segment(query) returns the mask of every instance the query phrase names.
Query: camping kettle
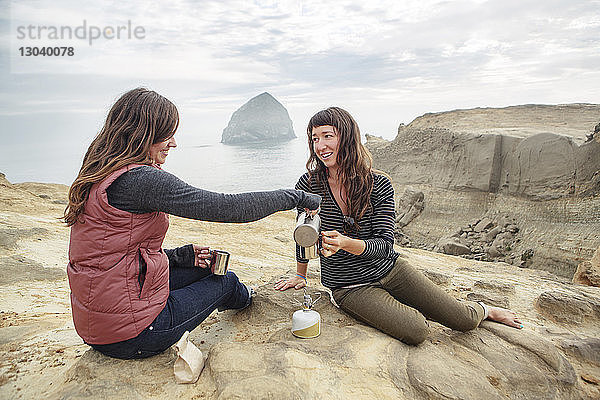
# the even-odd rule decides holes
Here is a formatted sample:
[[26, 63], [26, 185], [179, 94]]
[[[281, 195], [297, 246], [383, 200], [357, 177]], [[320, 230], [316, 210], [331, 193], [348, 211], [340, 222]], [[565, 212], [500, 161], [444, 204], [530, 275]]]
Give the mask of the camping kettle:
[[301, 212], [298, 217], [293, 235], [295, 241], [299, 247], [301, 258], [311, 259], [318, 258], [318, 249], [320, 238], [320, 229], [321, 221], [319, 215], [310, 216], [305, 212]]

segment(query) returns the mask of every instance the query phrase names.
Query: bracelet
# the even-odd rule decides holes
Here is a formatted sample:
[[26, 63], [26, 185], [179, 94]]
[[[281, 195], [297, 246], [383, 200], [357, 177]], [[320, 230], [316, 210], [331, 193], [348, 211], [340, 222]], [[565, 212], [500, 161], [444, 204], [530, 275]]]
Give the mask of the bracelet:
[[307, 281], [306, 277], [298, 273], [297, 272], [296, 276], [300, 277], [305, 280], [306, 283]]

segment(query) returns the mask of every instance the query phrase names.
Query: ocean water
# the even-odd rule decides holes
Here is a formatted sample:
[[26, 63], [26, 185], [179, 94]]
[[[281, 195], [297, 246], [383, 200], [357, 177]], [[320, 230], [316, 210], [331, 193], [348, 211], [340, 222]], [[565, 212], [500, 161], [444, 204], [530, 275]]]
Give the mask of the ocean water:
[[[308, 153], [306, 135], [297, 131], [299, 137], [288, 142], [256, 144], [237, 146], [220, 144], [222, 130], [202, 129], [202, 120], [186, 117], [177, 133], [177, 147], [172, 149], [163, 168], [194, 186], [213, 191], [232, 193], [293, 187], [305, 169]], [[26, 115], [2, 116], [0, 133], [4, 151], [0, 161], [0, 170], [11, 183], [28, 182], [58, 183], [70, 185], [77, 176], [84, 154], [94, 137], [101, 128], [102, 118], [100, 114], [70, 113], [37, 114], [33, 118]]]
[[[304, 172], [308, 154], [305, 136], [287, 142], [272, 144], [251, 144], [244, 146], [225, 145], [219, 142], [220, 138], [206, 138], [200, 141], [179, 140], [177, 147], [171, 150], [163, 169], [177, 176], [191, 185], [208, 190], [229, 193], [286, 188], [293, 188], [299, 177]], [[10, 182], [44, 182], [70, 185], [77, 175], [85, 152], [92, 136], [76, 140], [36, 139], [31, 137], [21, 143], [15, 143], [0, 161], [0, 172], [4, 173]]]
[[306, 169], [305, 165], [308, 157], [307, 140], [303, 137], [286, 142], [274, 144], [251, 144], [243, 146], [225, 145], [221, 143], [213, 143], [185, 146], [179, 144], [177, 148], [171, 150], [166, 162], [163, 167], [167, 171], [172, 173], [193, 186], [213, 191], [229, 193], [286, 188], [293, 188], [299, 177]]

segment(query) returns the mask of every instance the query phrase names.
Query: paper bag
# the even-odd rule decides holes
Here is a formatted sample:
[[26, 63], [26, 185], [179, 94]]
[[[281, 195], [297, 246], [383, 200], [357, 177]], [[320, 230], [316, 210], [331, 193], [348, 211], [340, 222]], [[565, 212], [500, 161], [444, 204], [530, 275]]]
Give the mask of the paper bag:
[[189, 331], [186, 331], [175, 345], [177, 353], [177, 358], [174, 364], [174, 373], [177, 383], [195, 383], [198, 379], [201, 372], [204, 366], [204, 360], [202, 352], [191, 342], [188, 339]]

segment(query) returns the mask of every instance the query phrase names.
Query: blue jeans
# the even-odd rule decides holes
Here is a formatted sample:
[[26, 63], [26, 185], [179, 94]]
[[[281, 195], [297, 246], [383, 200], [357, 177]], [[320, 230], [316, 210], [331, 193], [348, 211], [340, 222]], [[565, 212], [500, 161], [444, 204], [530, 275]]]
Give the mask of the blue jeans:
[[153, 322], [136, 337], [121, 342], [100, 345], [89, 344], [95, 349], [108, 356], [123, 359], [145, 358], [161, 353], [177, 342], [186, 330], [191, 332], [216, 309], [239, 309], [247, 307], [251, 304], [252, 299], [245, 285], [241, 284], [234, 272], [229, 272], [224, 276], [212, 274], [209, 268], [203, 268], [195, 267], [191, 268], [171, 267], [170, 271], [169, 284], [170, 292], [166, 305]]

